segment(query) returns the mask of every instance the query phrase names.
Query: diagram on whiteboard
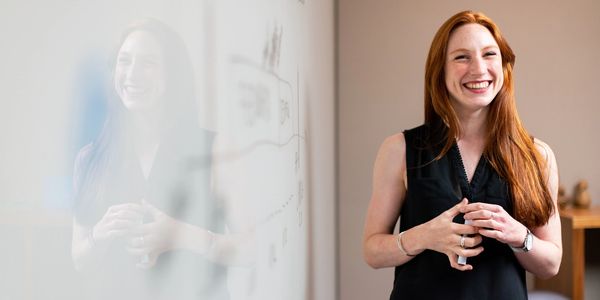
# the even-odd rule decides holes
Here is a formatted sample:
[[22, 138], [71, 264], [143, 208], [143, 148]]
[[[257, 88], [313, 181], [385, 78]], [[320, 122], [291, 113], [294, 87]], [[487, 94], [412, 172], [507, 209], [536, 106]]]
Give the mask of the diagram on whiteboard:
[[[278, 17], [277, 7], [268, 11], [254, 12], [249, 15], [262, 17], [255, 20], [245, 20], [235, 27], [231, 23], [223, 24], [221, 30], [232, 30], [227, 36], [236, 36], [232, 39], [223, 41], [219, 63], [220, 81], [224, 83], [220, 88], [218, 105], [219, 117], [219, 134], [225, 136], [226, 141], [219, 148], [222, 160], [218, 162], [222, 171], [218, 181], [230, 207], [243, 208], [244, 212], [236, 214], [250, 222], [254, 228], [255, 259], [251, 267], [230, 268], [230, 283], [233, 299], [306, 299], [306, 277], [308, 261], [308, 212], [307, 143], [306, 105], [301, 61], [297, 58], [293, 37], [299, 34], [289, 18]], [[237, 6], [237, 11], [245, 11]]]

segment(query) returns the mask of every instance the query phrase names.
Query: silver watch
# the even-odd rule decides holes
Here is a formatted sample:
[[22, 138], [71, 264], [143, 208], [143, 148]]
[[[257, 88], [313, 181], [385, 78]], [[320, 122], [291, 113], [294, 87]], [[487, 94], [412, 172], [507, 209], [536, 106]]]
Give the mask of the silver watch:
[[531, 250], [532, 249], [533, 241], [533, 234], [529, 231], [531, 230], [527, 229], [527, 233], [524, 240], [523, 245], [520, 247], [514, 247], [510, 246], [511, 249], [515, 252], [527, 252]]

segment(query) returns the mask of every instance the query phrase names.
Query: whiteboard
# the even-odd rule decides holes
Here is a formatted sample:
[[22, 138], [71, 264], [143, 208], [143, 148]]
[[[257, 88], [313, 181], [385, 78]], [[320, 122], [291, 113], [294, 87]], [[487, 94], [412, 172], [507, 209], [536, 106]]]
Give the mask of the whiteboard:
[[[332, 0], [324, 4], [309, 0], [196, 1], [189, 0], [108, 1], [59, 0], [55, 1], [4, 1], [0, 6], [1, 31], [7, 41], [0, 51], [3, 108], [0, 112], [1, 149], [0, 162], [0, 233], [4, 239], [0, 260], [4, 270], [0, 276], [0, 299], [84, 299], [84, 281], [73, 267], [70, 255], [71, 240], [73, 163], [78, 151], [98, 135], [107, 112], [104, 101], [112, 67], [108, 62], [123, 29], [133, 21], [145, 17], [152, 17], [166, 24], [182, 37], [192, 60], [197, 97], [199, 126], [218, 133], [211, 162], [215, 170], [212, 182], [226, 208], [227, 222], [250, 224], [253, 244], [247, 263], [227, 265], [227, 285], [230, 299], [309, 299], [312, 293], [310, 279], [314, 271], [314, 236], [313, 195], [328, 196], [327, 215], [318, 217], [334, 221], [333, 206], [333, 36], [327, 36], [329, 43], [320, 47], [314, 36], [323, 25], [327, 32], [333, 32]], [[312, 187], [314, 173], [326, 174], [325, 192], [315, 192]], [[326, 65], [316, 67], [313, 55], [322, 48], [326, 55]], [[322, 13], [328, 15], [321, 26], [311, 23]], [[314, 117], [327, 116], [323, 124], [315, 124]], [[189, 162], [192, 167], [203, 168], [201, 160]], [[328, 164], [314, 165], [315, 158], [328, 160]], [[333, 258], [328, 257], [332, 263], [326, 267], [333, 274]], [[317, 142], [325, 139], [328, 143], [322, 146]], [[223, 234], [235, 233], [228, 227]]]

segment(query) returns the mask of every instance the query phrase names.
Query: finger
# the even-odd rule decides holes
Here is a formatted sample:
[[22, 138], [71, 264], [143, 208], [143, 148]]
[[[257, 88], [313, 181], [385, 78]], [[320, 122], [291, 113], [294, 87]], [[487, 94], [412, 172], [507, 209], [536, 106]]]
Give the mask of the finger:
[[495, 239], [504, 243], [505, 237], [503, 232], [499, 230], [485, 229], [480, 229], [479, 232], [481, 235], [486, 237]]
[[110, 207], [109, 206], [108, 212], [110, 213], [114, 213], [125, 210], [128, 211], [137, 211], [135, 212], [143, 213], [143, 207], [141, 204], [137, 203], [128, 202], [128, 203], [117, 204]]
[[122, 219], [127, 219], [134, 220], [138, 222], [142, 220], [144, 215], [143, 212], [138, 209], [126, 209], [127, 205], [119, 207], [112, 207], [108, 209], [107, 213], [103, 216], [102, 221], [110, 221]]
[[125, 220], [129, 220], [140, 223], [143, 220], [144, 214], [134, 210], [121, 210], [114, 214], [114, 217], [118, 219]]
[[478, 234], [478, 235], [471, 237], [466, 237], [464, 242], [465, 246], [465, 248], [473, 248], [480, 244], [482, 241], [483, 240], [481, 235]]
[[454, 227], [455, 233], [457, 233], [459, 235], [466, 235], [477, 234], [479, 229], [479, 228], [474, 225], [470, 224], [472, 225], [457, 224], [455, 223]]
[[478, 211], [474, 211], [466, 213], [465, 212], [464, 219], [467, 220], [488, 219], [495, 218], [498, 214], [488, 210], [476, 210]]
[[[479, 230], [483, 229], [495, 230], [500, 231], [503, 229], [501, 223], [491, 219], [487, 219], [483, 220], [474, 220], [471, 225], [479, 228]], [[479, 231], [477, 232], [480, 233]]]
[[142, 225], [138, 222], [127, 220], [114, 220], [106, 223], [106, 228], [110, 230], [124, 230], [129, 231], [141, 226]]
[[461, 249], [469, 249], [474, 247], [481, 243], [482, 239], [481, 235], [478, 234], [474, 236], [462, 235], [460, 235], [458, 240], [455, 245], [456, 246]]
[[458, 257], [455, 253], [449, 253], [451, 254], [447, 254], [451, 267], [461, 271], [465, 271], [472, 270], [473, 267], [472, 266], [468, 264], [462, 265], [457, 263]]
[[464, 213], [473, 212], [471, 211], [485, 210], [497, 213], [503, 212], [503, 208], [499, 205], [480, 202], [474, 202], [476, 203], [471, 203], [465, 206], [461, 212]]
[[463, 198], [460, 202], [448, 210], [446, 212], [449, 217], [453, 218], [459, 214], [460, 214], [462, 209], [467, 205], [468, 205], [468, 200], [465, 198]]
[[480, 254], [484, 251], [484, 248], [483, 247], [471, 248], [462, 248], [458, 247], [456, 248], [455, 249], [456, 253], [455, 253], [458, 257], [458, 255], [466, 257], [471, 257], [476, 256]]

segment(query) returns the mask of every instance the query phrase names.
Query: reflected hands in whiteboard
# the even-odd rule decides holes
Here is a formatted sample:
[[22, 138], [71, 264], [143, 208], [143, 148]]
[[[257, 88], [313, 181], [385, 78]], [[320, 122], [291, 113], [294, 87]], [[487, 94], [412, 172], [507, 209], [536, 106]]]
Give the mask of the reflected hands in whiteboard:
[[124, 203], [109, 207], [107, 211], [101, 219], [92, 229], [92, 235], [96, 244], [104, 245], [117, 238], [126, 237], [132, 234], [138, 226], [139, 227], [143, 218], [144, 212], [142, 205], [135, 203]]
[[139, 261], [136, 266], [142, 269], [147, 269], [151, 268], [155, 265], [158, 258], [162, 253], [172, 250], [176, 247], [174, 241], [180, 230], [179, 229], [183, 224], [145, 201], [142, 201], [146, 214], [150, 221], [139, 226], [135, 233], [135, 237], [130, 239], [126, 250], [132, 255], [144, 258]]

